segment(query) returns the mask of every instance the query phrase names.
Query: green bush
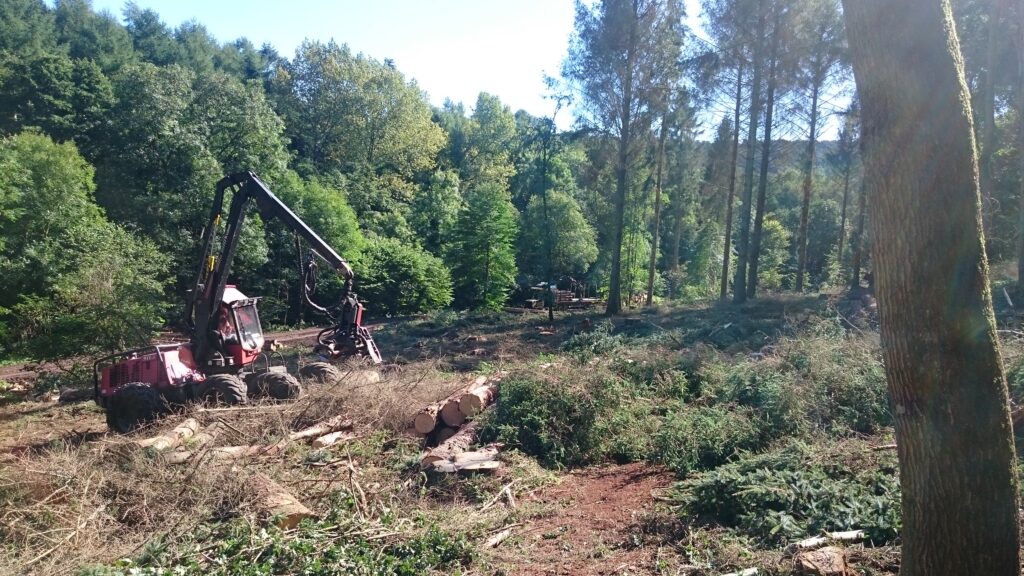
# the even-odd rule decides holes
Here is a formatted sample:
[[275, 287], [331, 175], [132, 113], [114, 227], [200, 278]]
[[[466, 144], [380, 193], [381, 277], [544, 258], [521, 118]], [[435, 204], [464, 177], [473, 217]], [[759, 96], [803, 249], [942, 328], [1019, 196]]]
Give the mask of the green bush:
[[776, 452], [746, 457], [683, 481], [675, 486], [673, 496], [682, 515], [711, 519], [761, 539], [767, 545], [775, 545], [828, 531], [862, 529], [875, 544], [893, 543], [898, 537], [901, 526], [899, 484], [894, 461], [890, 466], [872, 467], [858, 471], [842, 463], [828, 465], [821, 463], [826, 459], [797, 444], [792, 444]]
[[535, 457], [546, 466], [582, 464], [592, 461], [602, 440], [598, 431], [597, 420], [607, 412], [608, 405], [601, 400], [608, 392], [600, 390], [605, 381], [574, 383], [554, 381], [526, 375], [509, 377], [500, 383], [499, 393], [501, 400], [485, 423], [481, 435], [485, 441], [497, 440]]
[[94, 199], [93, 171], [71, 143], [57, 144], [44, 135], [28, 132], [0, 141], [0, 163], [10, 170], [0, 174], [0, 188], [17, 192], [3, 195], [16, 200], [9, 208], [23, 216], [10, 222], [0, 219], [0, 302], [0, 326], [4, 327], [0, 349], [43, 359], [128, 347], [146, 342], [162, 323], [166, 305], [162, 298], [169, 260], [155, 245], [108, 221]]
[[761, 444], [761, 432], [754, 417], [749, 409], [731, 410], [721, 406], [684, 406], [680, 410], [671, 412], [666, 416], [653, 440], [652, 460], [664, 464], [681, 477], [695, 471], [708, 469], [720, 465], [737, 456], [744, 451], [758, 448]]
[[572, 354], [581, 364], [596, 355], [606, 354], [625, 344], [622, 335], [612, 335], [614, 327], [609, 320], [596, 325], [588, 332], [582, 332], [574, 335], [565, 341], [562, 346], [562, 350]]
[[371, 242], [364, 254], [357, 287], [360, 296], [365, 299], [368, 310], [376, 314], [408, 314], [436, 310], [448, 306], [452, 300], [452, 285], [450, 273], [440, 259], [416, 247], [405, 244], [395, 239], [380, 238]]
[[750, 364], [742, 363], [734, 367], [727, 376], [723, 388], [719, 391], [717, 399], [720, 403], [735, 402], [753, 409], [753, 413], [758, 420], [761, 433], [770, 438], [799, 433], [805, 428], [804, 413], [801, 396], [795, 388], [790, 375], [780, 371], [779, 367], [762, 362]]

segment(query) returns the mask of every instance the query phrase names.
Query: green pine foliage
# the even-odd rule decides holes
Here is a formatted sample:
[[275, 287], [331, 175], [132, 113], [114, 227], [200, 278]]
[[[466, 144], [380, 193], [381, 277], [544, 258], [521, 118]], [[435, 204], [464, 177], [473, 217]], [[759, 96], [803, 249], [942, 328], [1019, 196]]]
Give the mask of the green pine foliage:
[[508, 294], [515, 282], [516, 272], [514, 244], [517, 232], [517, 213], [506, 188], [500, 184], [487, 182], [476, 186], [467, 191], [464, 208], [459, 216], [455, 243], [445, 258], [451, 264], [455, 280], [455, 301], [458, 306], [477, 309], [499, 309], [504, 305]]

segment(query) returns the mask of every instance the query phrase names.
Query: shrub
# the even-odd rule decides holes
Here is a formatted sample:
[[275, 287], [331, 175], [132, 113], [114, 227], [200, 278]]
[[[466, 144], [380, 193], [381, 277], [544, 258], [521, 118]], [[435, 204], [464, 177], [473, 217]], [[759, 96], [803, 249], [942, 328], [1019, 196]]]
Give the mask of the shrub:
[[798, 444], [791, 444], [776, 452], [744, 458], [676, 484], [673, 497], [679, 504], [681, 513], [711, 519], [761, 539], [765, 544], [774, 545], [831, 530], [862, 529], [875, 544], [891, 543], [897, 539], [901, 528], [899, 483], [894, 465], [857, 471], [842, 463], [826, 466], [806, 448]]
[[57, 144], [45, 136], [28, 132], [0, 141], [0, 156], [12, 171], [0, 175], [0, 189], [9, 187], [19, 192], [14, 210], [23, 216], [11, 222], [0, 221], [0, 237], [6, 239], [0, 251], [0, 322], [6, 333], [0, 346], [37, 358], [54, 358], [144, 344], [161, 323], [165, 307], [163, 296], [168, 260], [153, 244], [106, 220], [94, 199], [93, 171], [71, 143]]
[[363, 256], [363, 268], [359, 277], [358, 291], [365, 299], [369, 310], [377, 314], [408, 314], [441, 309], [452, 302], [452, 285], [450, 273], [440, 259], [418, 248], [393, 239], [383, 238], [370, 243]]
[[499, 393], [501, 398], [480, 434], [487, 441], [496, 440], [536, 457], [543, 465], [552, 466], [579, 464], [591, 461], [601, 440], [596, 424], [607, 406], [602, 404], [598, 388], [603, 382], [562, 383], [531, 376], [521, 375], [505, 379], [500, 385]]
[[722, 464], [744, 451], [757, 448], [761, 443], [761, 432], [749, 410], [732, 410], [719, 406], [694, 406], [671, 412], [665, 418], [653, 440], [652, 460], [664, 464], [681, 477], [695, 471], [708, 469]]
[[614, 327], [610, 321], [605, 321], [594, 326], [592, 330], [575, 334], [563, 343], [562, 350], [571, 353], [581, 364], [596, 355], [606, 354], [624, 344], [623, 336], [611, 334]]

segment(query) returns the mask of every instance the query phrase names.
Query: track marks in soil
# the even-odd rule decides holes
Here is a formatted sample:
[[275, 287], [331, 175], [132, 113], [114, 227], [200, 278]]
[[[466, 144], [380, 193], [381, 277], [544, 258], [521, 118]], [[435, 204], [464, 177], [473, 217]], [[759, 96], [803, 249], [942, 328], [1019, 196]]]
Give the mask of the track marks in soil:
[[671, 473], [661, 467], [643, 463], [588, 468], [571, 472], [564, 476], [559, 484], [536, 494], [526, 500], [553, 509], [551, 514], [526, 523], [516, 534], [516, 538], [500, 546], [491, 559], [508, 574], [533, 576], [550, 575], [598, 575], [655, 573], [655, 548], [633, 546], [633, 538], [644, 515], [654, 510], [655, 496], [665, 490], [673, 481]]

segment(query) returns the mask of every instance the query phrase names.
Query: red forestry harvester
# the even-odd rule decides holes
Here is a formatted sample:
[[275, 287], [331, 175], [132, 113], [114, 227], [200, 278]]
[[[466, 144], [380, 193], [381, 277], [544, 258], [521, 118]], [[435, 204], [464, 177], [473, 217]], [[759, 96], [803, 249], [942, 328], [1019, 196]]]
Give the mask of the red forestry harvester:
[[[298, 381], [281, 366], [271, 366], [269, 357], [264, 351], [265, 342], [257, 310], [257, 298], [248, 297], [227, 281], [249, 202], [254, 201], [264, 220], [278, 219], [309, 244], [312, 250], [346, 279], [337, 317], [312, 301], [316, 264], [311, 256], [302, 274], [303, 298], [318, 311], [328, 314], [334, 324], [319, 333], [315, 351], [324, 360], [359, 356], [380, 364], [381, 356], [368, 330], [362, 326], [363, 307], [352, 290], [353, 273], [350, 265], [273, 194], [252, 172], [231, 175], [218, 182], [209, 221], [202, 235], [202, 255], [196, 281], [186, 300], [186, 320], [191, 340], [182, 343], [150, 346], [121, 352], [101, 358], [94, 364], [95, 401], [106, 409], [109, 427], [125, 433], [153, 419], [170, 405], [205, 399], [216, 399], [229, 404], [245, 403], [249, 397], [268, 396], [279, 399], [295, 398], [302, 392]], [[325, 361], [304, 367], [304, 373], [327, 374], [336, 370]], [[229, 189], [233, 190], [223, 236], [219, 237], [225, 193]]]

